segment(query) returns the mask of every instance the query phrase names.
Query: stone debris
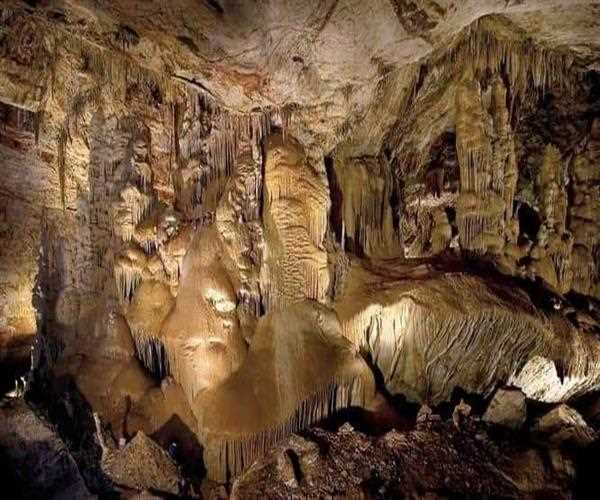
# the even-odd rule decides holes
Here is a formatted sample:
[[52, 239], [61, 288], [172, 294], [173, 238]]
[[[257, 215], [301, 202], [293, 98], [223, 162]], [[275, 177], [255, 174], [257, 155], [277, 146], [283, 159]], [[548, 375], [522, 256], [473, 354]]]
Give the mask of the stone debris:
[[[424, 498], [424, 494], [436, 498], [440, 490], [453, 497], [504, 498], [521, 498], [528, 495], [554, 495], [558, 498], [567, 498], [572, 477], [569, 473], [572, 463], [561, 455], [554, 456], [552, 468], [548, 469], [541, 453], [536, 448], [528, 448], [517, 442], [497, 444], [491, 439], [475, 439], [475, 429], [460, 430], [450, 421], [438, 423], [427, 430], [422, 429], [404, 432], [391, 431], [380, 437], [369, 437], [349, 427], [341, 428], [335, 432], [316, 428], [306, 432], [302, 438], [292, 436], [250, 467], [234, 482], [231, 493], [233, 499], [256, 498], [323, 498], [334, 497], [357, 498]], [[298, 438], [305, 449], [308, 443], [318, 451], [309, 462], [302, 460], [302, 452], [298, 452]], [[560, 479], [556, 471], [562, 471]]]

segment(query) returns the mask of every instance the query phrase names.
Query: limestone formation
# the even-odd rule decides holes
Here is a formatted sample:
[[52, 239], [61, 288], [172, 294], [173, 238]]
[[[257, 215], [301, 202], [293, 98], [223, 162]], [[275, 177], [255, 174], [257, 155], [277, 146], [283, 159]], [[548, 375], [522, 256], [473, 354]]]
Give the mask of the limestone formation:
[[[193, 496], [217, 481], [214, 491], [225, 491], [241, 473], [233, 496], [257, 492], [247, 485], [268, 470], [282, 495], [333, 495], [325, 474], [342, 470], [293, 433], [358, 415], [381, 428], [415, 418], [407, 408], [421, 404], [417, 435], [362, 439], [356, 429], [325, 436], [334, 443], [348, 439], [390, 457], [400, 450], [417, 451], [422, 441], [437, 458], [443, 454], [425, 434], [441, 422], [447, 404], [456, 409], [452, 433], [475, 433], [472, 416], [490, 398], [484, 420], [521, 430], [528, 404], [577, 404], [600, 390], [600, 120], [599, 9], [593, 0], [412, 0], [257, 2], [225, 0], [4, 1], [0, 6], [0, 375], [7, 392], [15, 386], [59, 429], [92, 494], [111, 496], [121, 487]], [[386, 465], [380, 470], [421, 485], [403, 492], [448, 489], [457, 494], [541, 494], [548, 473], [536, 448], [505, 455], [534, 472], [531, 478], [514, 468], [466, 470], [459, 467], [448, 478], [461, 484], [453, 490], [436, 474], [430, 482]], [[115, 485], [101, 474], [96, 439], [87, 431], [93, 414], [107, 445], [124, 442], [121, 458], [151, 438], [182, 463], [187, 487], [162, 478], [143, 483], [139, 463]], [[551, 457], [565, 482], [573, 481], [571, 457]], [[340, 479], [347, 494], [373, 493], [373, 488]], [[395, 479], [386, 476], [383, 496], [399, 493]], [[265, 468], [251, 465], [275, 449]], [[487, 456], [487, 446], [473, 445], [478, 457]], [[469, 487], [489, 473], [480, 491]], [[353, 469], [351, 477], [373, 482]]]
[[289, 433], [303, 428], [330, 415], [338, 409], [353, 406], [368, 406], [374, 395], [374, 381], [371, 373], [355, 347], [341, 335], [341, 329], [335, 313], [314, 302], [300, 302], [282, 312], [272, 312], [260, 320], [246, 359], [239, 370], [220, 385], [200, 393], [194, 398], [192, 408], [198, 420], [198, 429], [206, 448], [205, 460], [210, 476], [221, 479], [235, 476], [273, 444]]

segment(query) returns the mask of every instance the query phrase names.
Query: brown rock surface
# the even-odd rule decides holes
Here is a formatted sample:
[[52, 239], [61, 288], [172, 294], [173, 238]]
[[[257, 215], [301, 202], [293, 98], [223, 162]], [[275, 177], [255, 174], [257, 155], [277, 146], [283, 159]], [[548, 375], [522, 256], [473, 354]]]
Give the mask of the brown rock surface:
[[149, 490], [165, 494], [177, 495], [181, 492], [182, 480], [176, 465], [162, 448], [141, 432], [138, 432], [132, 440], [122, 449], [111, 449], [102, 457], [102, 467], [106, 474], [118, 485], [138, 490]]
[[498, 389], [494, 395], [483, 417], [484, 421], [518, 430], [523, 426], [527, 417], [527, 412], [525, 396], [520, 390], [514, 390]]
[[88, 490], [74, 459], [56, 431], [42, 421], [21, 398], [9, 401], [3, 401], [0, 405], [0, 455], [4, 493], [10, 495], [15, 494], [14, 498], [70, 498], [84, 500], [95, 498]]

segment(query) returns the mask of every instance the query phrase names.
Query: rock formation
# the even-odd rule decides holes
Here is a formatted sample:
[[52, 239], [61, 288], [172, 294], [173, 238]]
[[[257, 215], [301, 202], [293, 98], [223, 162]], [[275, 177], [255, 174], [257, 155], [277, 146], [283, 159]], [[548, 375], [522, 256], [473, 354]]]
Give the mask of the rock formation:
[[[492, 450], [477, 440], [477, 402], [493, 401], [483, 420], [528, 433], [529, 419], [537, 422], [533, 442], [549, 422], [561, 422], [546, 435], [576, 435], [577, 446], [594, 446], [595, 434], [560, 404], [584, 405], [600, 388], [600, 51], [598, 6], [591, 0], [464, 1], [414, 0], [259, 2], [216, 0], [63, 2], [7, 0], [0, 5], [0, 370], [32, 406], [50, 420], [82, 471], [83, 489], [69, 459], [61, 469], [82, 490], [101, 495], [123, 488], [196, 496], [211, 480], [233, 488], [234, 496], [254, 495], [265, 477], [276, 485], [277, 496], [334, 494], [326, 476], [346, 470], [294, 434], [356, 412], [373, 420], [376, 435], [404, 411], [399, 403], [424, 405], [423, 422], [460, 396], [466, 399], [454, 417], [458, 443], [482, 458]], [[387, 463], [424, 445], [439, 460], [454, 449], [451, 440], [436, 449], [434, 432], [365, 437], [348, 428], [342, 433], [315, 430], [355, 468], [339, 492], [371, 494], [373, 480], [354, 470], [367, 465], [347, 456], [350, 448], [368, 449], [383, 460], [380, 496], [399, 492], [399, 482], [408, 481], [419, 491], [442, 491], [441, 468], [417, 468], [433, 480], [407, 475]], [[458, 495], [542, 495], [549, 472], [534, 449], [499, 453], [511, 465], [497, 470], [455, 468], [445, 487]], [[565, 477], [547, 488], [563, 491], [573, 488], [570, 457], [553, 458]], [[136, 462], [153, 455], [153, 477], [144, 477]], [[539, 481], [530, 485], [516, 467], [521, 460]], [[467, 485], [489, 474], [481, 492]], [[168, 449], [181, 471], [153, 443]]]

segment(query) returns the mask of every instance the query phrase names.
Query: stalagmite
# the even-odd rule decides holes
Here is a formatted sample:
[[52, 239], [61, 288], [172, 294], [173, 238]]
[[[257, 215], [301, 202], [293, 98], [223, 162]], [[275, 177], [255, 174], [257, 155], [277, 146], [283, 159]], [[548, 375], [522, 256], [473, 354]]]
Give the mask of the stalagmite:
[[600, 191], [598, 184], [600, 173], [596, 163], [600, 157], [600, 120], [595, 119], [590, 129], [590, 137], [584, 150], [573, 158], [571, 179], [574, 196], [568, 211], [569, 229], [573, 236], [573, 252], [571, 256], [571, 263], [573, 274], [573, 289], [580, 293], [589, 294], [600, 298], [600, 288], [595, 283], [600, 272], [600, 262], [598, 258], [600, 245]]
[[168, 359], [169, 371], [181, 385], [190, 401], [199, 391], [214, 386], [236, 371], [245, 358], [247, 347], [243, 339], [235, 312], [235, 293], [222, 259], [225, 258], [213, 225], [206, 230], [196, 234], [183, 260], [179, 287], [174, 307], [164, 322], [160, 334]]
[[298, 144], [290, 140], [283, 142], [282, 136], [269, 136], [266, 148], [265, 176], [263, 193], [264, 201], [265, 261], [261, 274], [261, 285], [265, 307], [270, 310], [307, 298], [324, 301], [329, 285], [329, 274], [326, 255], [323, 245], [327, 223], [327, 214], [330, 202], [327, 191], [327, 181], [324, 172], [311, 165]]
[[573, 245], [573, 236], [566, 231], [567, 203], [567, 197], [565, 187], [565, 168], [558, 149], [552, 145], [546, 145], [538, 182], [541, 199], [541, 214], [543, 219], [532, 254], [535, 268], [548, 283], [562, 291], [570, 289], [572, 280], [571, 259], [571, 253]]

